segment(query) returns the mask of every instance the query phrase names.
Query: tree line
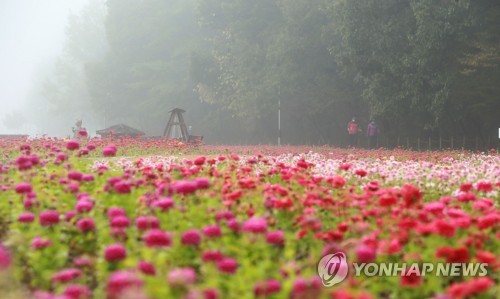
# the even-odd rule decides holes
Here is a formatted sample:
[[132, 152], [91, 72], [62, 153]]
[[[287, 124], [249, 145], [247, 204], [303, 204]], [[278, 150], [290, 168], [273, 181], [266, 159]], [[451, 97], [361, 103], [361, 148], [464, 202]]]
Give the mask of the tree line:
[[495, 137], [499, 126], [500, 95], [500, 3], [496, 0], [170, 0], [93, 0], [80, 14], [73, 16], [68, 25], [65, 51], [51, 75], [43, 82], [43, 94], [50, 101], [54, 113], [84, 110], [103, 126], [123, 122], [155, 135], [161, 134], [168, 118], [168, 111], [176, 106], [187, 110], [186, 117], [196, 135], [204, 135], [208, 143], [275, 143], [278, 135], [278, 102], [281, 109], [282, 143], [342, 144], [347, 139], [346, 124], [354, 115], [364, 127], [371, 118], [378, 121], [383, 135], [389, 138], [451, 136], [463, 136], [485, 138]]

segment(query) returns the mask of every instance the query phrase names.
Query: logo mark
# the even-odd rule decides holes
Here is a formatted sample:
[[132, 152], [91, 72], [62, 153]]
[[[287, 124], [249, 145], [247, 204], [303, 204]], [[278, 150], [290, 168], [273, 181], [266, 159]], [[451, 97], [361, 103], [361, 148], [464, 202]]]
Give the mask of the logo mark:
[[323, 285], [327, 287], [331, 287], [343, 281], [347, 276], [349, 268], [347, 262], [346, 255], [342, 252], [338, 252], [334, 254], [329, 254], [325, 256], [319, 261], [318, 266], [318, 274], [322, 281]]

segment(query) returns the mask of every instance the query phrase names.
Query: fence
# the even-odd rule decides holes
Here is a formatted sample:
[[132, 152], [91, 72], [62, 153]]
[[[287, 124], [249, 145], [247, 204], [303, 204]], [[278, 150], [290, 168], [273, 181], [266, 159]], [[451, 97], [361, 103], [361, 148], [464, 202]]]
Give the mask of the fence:
[[[493, 149], [500, 151], [500, 139], [490, 137], [482, 138], [478, 136], [474, 138], [462, 136], [432, 137], [400, 137], [392, 138], [388, 136], [380, 136], [378, 140], [377, 147], [392, 148], [399, 148], [410, 149], [419, 151], [434, 150], [444, 150], [448, 149], [459, 150], [486, 151]], [[358, 146], [368, 148], [369, 146], [369, 140], [362, 138], [358, 142]]]

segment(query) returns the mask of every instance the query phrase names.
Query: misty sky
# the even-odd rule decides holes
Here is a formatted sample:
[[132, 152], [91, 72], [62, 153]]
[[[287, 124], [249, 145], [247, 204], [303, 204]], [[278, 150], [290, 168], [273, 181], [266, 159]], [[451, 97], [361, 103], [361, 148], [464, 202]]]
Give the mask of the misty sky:
[[14, 110], [22, 109], [27, 95], [31, 92], [35, 71], [52, 59], [58, 56], [62, 48], [67, 20], [71, 12], [77, 13], [88, 0], [0, 0], [0, 108], [0, 134], [7, 132], [1, 120], [4, 115]]

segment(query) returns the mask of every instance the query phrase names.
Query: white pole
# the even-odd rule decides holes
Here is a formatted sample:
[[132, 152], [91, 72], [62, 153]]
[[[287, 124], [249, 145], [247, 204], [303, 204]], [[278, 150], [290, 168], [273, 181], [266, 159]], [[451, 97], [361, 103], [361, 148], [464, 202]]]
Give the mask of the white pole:
[[280, 86], [279, 84], [278, 91], [279, 100], [278, 103], [278, 145], [282, 144], [281, 143], [281, 122], [280, 101], [281, 100], [280, 95]]

